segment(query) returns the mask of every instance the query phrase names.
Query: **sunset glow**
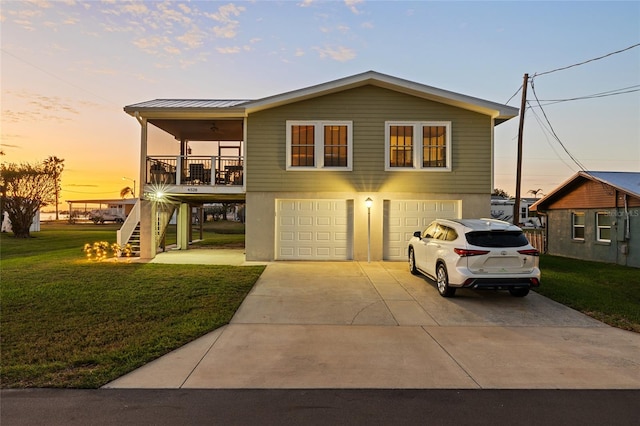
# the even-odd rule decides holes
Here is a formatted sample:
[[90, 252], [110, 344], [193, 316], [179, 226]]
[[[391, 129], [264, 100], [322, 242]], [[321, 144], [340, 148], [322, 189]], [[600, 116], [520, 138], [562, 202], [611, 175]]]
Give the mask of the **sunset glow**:
[[[464, 2], [288, 1], [280, 2], [122, 1], [2, 1], [0, 19], [2, 27], [1, 146], [3, 162], [39, 162], [52, 155], [65, 160], [62, 180], [61, 209], [67, 208], [64, 200], [118, 198], [121, 190], [139, 179], [140, 124], [122, 110], [125, 105], [158, 98], [211, 99], [258, 99], [371, 70], [519, 108], [522, 77], [580, 63], [639, 43], [640, 2]], [[549, 192], [580, 169], [553, 136], [534, 96], [539, 97], [553, 129], [570, 153], [590, 170], [639, 171], [640, 163], [640, 47], [606, 58], [535, 78], [535, 92], [527, 96], [534, 107], [527, 111], [524, 142], [523, 195], [532, 188]], [[514, 195], [517, 118], [496, 127], [494, 186]], [[149, 142], [169, 146], [175, 142], [165, 135]], [[433, 150], [433, 161], [446, 161]], [[626, 93], [603, 95], [624, 88]], [[142, 192], [138, 181], [135, 195]]]

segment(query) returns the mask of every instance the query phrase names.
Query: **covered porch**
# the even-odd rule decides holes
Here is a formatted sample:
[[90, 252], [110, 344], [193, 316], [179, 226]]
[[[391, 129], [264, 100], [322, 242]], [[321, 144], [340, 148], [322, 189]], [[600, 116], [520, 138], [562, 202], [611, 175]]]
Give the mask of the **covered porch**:
[[130, 215], [119, 233], [118, 244], [126, 243], [134, 235], [139, 234], [140, 258], [154, 258], [161, 244], [167, 226], [172, 217], [176, 218], [178, 240], [177, 247], [181, 250], [186, 250], [194, 232], [192, 228], [192, 209], [206, 203], [229, 202], [245, 202], [244, 158], [246, 131], [244, 109], [233, 107], [246, 101], [226, 101], [188, 100], [178, 101], [156, 100], [125, 107], [125, 111], [135, 117], [141, 125], [140, 166], [141, 198], [134, 215]]

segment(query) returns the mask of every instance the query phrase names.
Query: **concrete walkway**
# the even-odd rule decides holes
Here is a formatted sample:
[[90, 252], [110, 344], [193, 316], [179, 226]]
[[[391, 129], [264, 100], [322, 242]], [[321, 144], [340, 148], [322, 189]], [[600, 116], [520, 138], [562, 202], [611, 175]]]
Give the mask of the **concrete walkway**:
[[615, 329], [534, 293], [524, 298], [512, 298], [508, 292], [477, 292], [460, 289], [454, 299], [441, 298], [430, 280], [409, 274], [407, 264], [394, 262], [271, 262], [229, 324], [109, 384], [104, 388], [261, 388], [304, 389], [313, 388], [552, 389], [640, 389], [640, 334]]

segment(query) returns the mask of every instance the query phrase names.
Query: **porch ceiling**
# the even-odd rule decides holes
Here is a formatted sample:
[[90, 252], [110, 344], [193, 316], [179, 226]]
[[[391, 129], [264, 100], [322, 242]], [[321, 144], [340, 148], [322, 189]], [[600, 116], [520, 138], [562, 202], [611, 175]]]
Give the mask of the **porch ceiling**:
[[243, 141], [243, 120], [216, 119], [200, 120], [178, 119], [149, 119], [148, 122], [172, 135], [178, 140], [201, 141]]

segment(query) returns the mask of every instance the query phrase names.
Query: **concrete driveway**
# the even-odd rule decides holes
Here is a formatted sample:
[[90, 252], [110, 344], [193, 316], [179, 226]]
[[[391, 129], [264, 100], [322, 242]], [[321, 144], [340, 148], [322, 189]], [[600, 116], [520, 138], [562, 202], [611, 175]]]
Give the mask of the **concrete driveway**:
[[350, 388], [559, 389], [640, 389], [640, 334], [615, 329], [534, 293], [524, 298], [514, 298], [507, 292], [478, 292], [460, 289], [453, 299], [440, 298], [431, 280], [411, 275], [405, 263], [385, 262], [271, 262], [229, 324], [105, 386], [109, 388]]

